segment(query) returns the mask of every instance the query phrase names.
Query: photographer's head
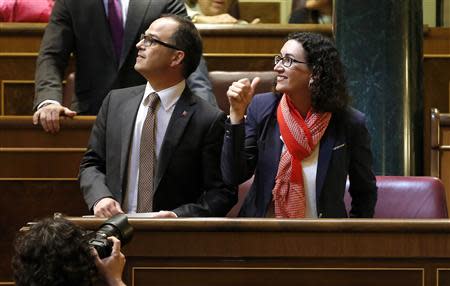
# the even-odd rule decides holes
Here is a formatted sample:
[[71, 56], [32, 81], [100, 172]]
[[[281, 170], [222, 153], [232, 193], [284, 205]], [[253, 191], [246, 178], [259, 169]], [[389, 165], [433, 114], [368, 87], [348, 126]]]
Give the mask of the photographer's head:
[[[107, 258], [101, 259], [88, 240], [89, 238], [83, 230], [69, 221], [62, 218], [48, 218], [38, 222], [27, 231], [20, 234], [15, 241], [12, 265], [16, 286], [28, 286], [91, 285], [98, 276], [111, 286], [120, 286], [125, 285], [122, 280], [122, 274], [125, 263], [125, 258], [121, 251], [121, 242], [115, 237], [109, 237], [111, 248]], [[127, 220], [115, 218], [115, 220], [108, 220], [102, 225], [103, 229], [107, 226], [129, 229]], [[119, 237], [126, 231], [120, 229]]]
[[61, 218], [52, 219], [48, 218], [41, 221], [31, 227], [29, 231], [19, 235], [15, 242], [14, 251], [15, 251], [12, 264], [16, 286], [45, 285], [90, 285], [97, 272], [94, 257], [88, 244], [83, 237], [83, 231], [71, 222]]

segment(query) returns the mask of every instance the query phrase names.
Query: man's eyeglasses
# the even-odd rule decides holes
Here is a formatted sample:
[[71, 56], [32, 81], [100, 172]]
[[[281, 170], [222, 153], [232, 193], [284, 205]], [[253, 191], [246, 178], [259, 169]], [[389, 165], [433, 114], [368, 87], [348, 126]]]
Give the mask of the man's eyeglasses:
[[281, 60], [281, 62], [283, 66], [288, 68], [291, 67], [291, 66], [293, 62], [297, 63], [308, 64], [305, 62], [296, 60], [292, 58], [288, 57], [287, 56], [283, 57], [279, 55], [276, 55], [274, 58], [274, 62], [276, 66]]
[[140, 41], [143, 41], [143, 45], [146, 47], [149, 47], [155, 43], [159, 44], [168, 48], [169, 48], [176, 50], [180, 50], [181, 52], [181, 49], [180, 49], [175, 46], [164, 42], [147, 35], [143, 34], [141, 34], [140, 39]]

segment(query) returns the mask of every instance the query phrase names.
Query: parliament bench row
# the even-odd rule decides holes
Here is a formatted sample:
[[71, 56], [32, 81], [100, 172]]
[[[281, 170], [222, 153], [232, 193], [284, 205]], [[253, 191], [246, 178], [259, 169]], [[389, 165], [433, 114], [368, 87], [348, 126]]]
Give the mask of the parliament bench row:
[[[12, 254], [11, 247], [14, 237], [20, 227], [31, 221], [35, 221], [41, 218], [51, 216], [55, 213], [61, 213], [67, 216], [80, 216], [89, 214], [76, 180], [9, 180], [1, 179], [0, 184], [0, 194], [2, 198], [0, 202], [0, 208], [3, 214], [0, 218], [0, 224], [2, 228], [2, 234], [0, 238], [0, 281], [7, 281], [11, 275], [9, 265]], [[401, 218], [406, 219], [447, 218], [444, 187], [439, 179], [430, 177], [377, 176], [378, 200], [375, 212], [375, 218]], [[236, 217], [251, 183], [251, 179], [239, 187], [239, 203], [229, 212], [228, 217]], [[345, 201], [348, 210], [351, 204], [350, 198], [346, 195]]]

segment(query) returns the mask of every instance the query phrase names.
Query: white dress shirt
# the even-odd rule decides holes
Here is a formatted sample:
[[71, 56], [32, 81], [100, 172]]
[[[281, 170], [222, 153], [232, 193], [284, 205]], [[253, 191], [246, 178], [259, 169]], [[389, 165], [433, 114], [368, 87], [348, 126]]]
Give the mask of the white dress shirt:
[[[127, 14], [129, 3], [130, 0], [119, 0], [120, 6], [121, 4], [122, 12], [123, 26], [125, 27], [126, 20], [127, 18]], [[108, 9], [108, 1], [110, 0], [103, 0], [103, 3], [105, 8], [106, 16], [108, 17], [109, 14]]]
[[[129, 160], [127, 192], [128, 192], [128, 201], [123, 204], [127, 206], [128, 213], [136, 213], [137, 204], [139, 169], [139, 161], [140, 145], [142, 129], [148, 110], [148, 101], [146, 99], [154, 90], [148, 82], [141, 103], [139, 107], [132, 137], [131, 147]], [[158, 160], [161, 147], [170, 119], [175, 108], [176, 103], [180, 97], [186, 85], [184, 80], [171, 87], [157, 92], [160, 98], [160, 102], [156, 108], [156, 127], [155, 132], [156, 142], [155, 147], [156, 161]], [[157, 164], [155, 164], [155, 173], [156, 169]]]

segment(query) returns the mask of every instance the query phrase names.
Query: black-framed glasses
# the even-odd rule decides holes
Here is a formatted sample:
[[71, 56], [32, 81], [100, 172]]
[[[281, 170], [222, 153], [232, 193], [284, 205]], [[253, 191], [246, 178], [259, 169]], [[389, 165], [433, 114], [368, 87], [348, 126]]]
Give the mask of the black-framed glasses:
[[143, 34], [141, 34], [140, 39], [140, 41], [143, 41], [143, 45], [146, 47], [149, 47], [155, 43], [159, 44], [168, 48], [181, 51], [181, 49], [180, 49], [175, 46], [164, 42], [147, 35]]
[[291, 67], [292, 63], [298, 63], [307, 64], [307, 62], [301, 61], [299, 61], [290, 57], [285, 56], [283, 57], [280, 55], [276, 55], [274, 58], [274, 64], [277, 65], [281, 60], [281, 62], [283, 66], [288, 68]]

